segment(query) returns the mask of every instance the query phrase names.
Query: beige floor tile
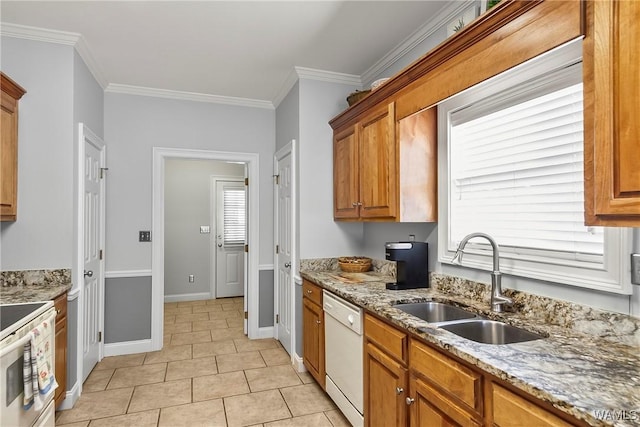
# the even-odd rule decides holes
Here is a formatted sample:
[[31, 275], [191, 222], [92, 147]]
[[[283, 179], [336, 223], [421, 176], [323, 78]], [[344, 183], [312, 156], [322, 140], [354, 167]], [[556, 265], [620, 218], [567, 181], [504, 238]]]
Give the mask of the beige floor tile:
[[308, 384], [280, 389], [281, 392], [293, 416], [298, 416], [336, 409], [332, 401], [316, 383]]
[[176, 315], [171, 314], [169, 315], [165, 315], [164, 318], [164, 323], [165, 325], [175, 323], [175, 319]]
[[[68, 424], [60, 424], [58, 420], [56, 418], [55, 423], [56, 426], [72, 427], [86, 427], [88, 426], [90, 421], [89, 420], [85, 421], [72, 423]], [[57, 416], [56, 414], [57, 418], [60, 418]]]
[[225, 311], [232, 311], [239, 310], [239, 305], [231, 303], [222, 303], [222, 310]]
[[202, 321], [209, 320], [209, 315], [206, 311], [205, 313], [185, 314], [179, 314], [175, 315], [175, 323], [185, 322]]
[[159, 409], [122, 415], [114, 417], [103, 418], [91, 421], [88, 427], [112, 427], [116, 426], [121, 427], [156, 427], [158, 422], [160, 411]]
[[116, 369], [110, 369], [96, 370], [94, 369], [89, 375], [83, 384], [83, 392], [90, 392], [101, 391], [105, 390], [112, 376]]
[[121, 368], [116, 369], [108, 385], [107, 389], [112, 389], [130, 387], [146, 384], [161, 383], [165, 380], [165, 375], [167, 367], [167, 363], [158, 363], [133, 367]]
[[310, 384], [315, 383], [315, 380], [308, 371], [303, 371], [305, 372], [297, 372], [298, 375], [303, 383], [304, 384]]
[[165, 314], [167, 315], [186, 314], [190, 314], [194, 313], [191, 306], [187, 306], [185, 307], [176, 307], [166, 308], [165, 310]]
[[144, 385], [135, 387], [128, 411], [130, 413], [185, 404], [191, 402], [191, 379], [181, 379], [183, 380], [170, 381], [158, 384]]
[[307, 427], [332, 427], [332, 425], [328, 418], [322, 413], [316, 413], [314, 414], [291, 418], [289, 419], [271, 422], [264, 424], [264, 427], [298, 427], [302, 426]]
[[221, 319], [238, 318], [242, 319], [242, 315], [241, 311], [211, 311], [213, 312], [209, 312], [209, 318], [212, 320]]
[[71, 410], [62, 411], [60, 416], [56, 421], [57, 424], [65, 424], [98, 418], [101, 418], [125, 414], [134, 388], [127, 388], [125, 389], [118, 389], [87, 393], [83, 393]]
[[211, 334], [209, 330], [204, 331], [192, 332], [177, 334], [172, 334], [171, 345], [181, 345], [198, 343], [211, 341]]
[[337, 410], [326, 411], [324, 412], [326, 416], [334, 427], [351, 427], [350, 423], [347, 419], [340, 411], [341, 410], [335, 409]]
[[245, 336], [242, 327], [238, 328], [229, 328], [214, 330], [210, 330], [211, 336], [211, 340], [214, 341], [233, 339], [241, 338]]
[[215, 305], [194, 306], [193, 309], [193, 313], [204, 313], [217, 312], [221, 312], [223, 307], [219, 304], [213, 304]]
[[[245, 373], [249, 386], [252, 392], [260, 391], [292, 386], [301, 384], [301, 381], [292, 367], [287, 365], [280, 365], [263, 368], [246, 370]], [[238, 357], [243, 356], [240, 353]]]
[[216, 356], [218, 367], [218, 371], [222, 373], [227, 372], [243, 370], [248, 369], [261, 368], [266, 366], [259, 352], [255, 351], [256, 352], [249, 352], [243, 353], [241, 357], [237, 354], [229, 354]]
[[229, 327], [226, 319], [216, 319], [212, 320], [206, 321], [191, 322], [193, 332], [205, 330], [220, 329], [225, 329]]
[[270, 349], [259, 350], [262, 356], [268, 366], [281, 365], [290, 365], [292, 364], [290, 356], [283, 348], [274, 348]]
[[195, 300], [193, 301], [179, 301], [178, 303], [178, 307], [189, 307], [205, 305], [207, 300]]
[[222, 399], [189, 404], [167, 408], [162, 408], [160, 416], [159, 427], [175, 427], [226, 426], [226, 419]]
[[147, 353], [143, 363], [147, 364], [160, 363], [173, 361], [180, 360], [191, 359], [192, 355], [192, 345], [181, 345], [179, 346], [168, 346], [159, 351]]
[[164, 334], [163, 337], [163, 347], [165, 346], [169, 346], [171, 343], [171, 334]]
[[240, 317], [234, 317], [232, 318], [227, 318], [226, 321], [228, 327], [233, 328], [238, 327], [242, 327], [244, 323], [244, 319], [243, 319]]
[[207, 300], [206, 303], [208, 305], [217, 305], [221, 306], [221, 299], [210, 299], [212, 300]]
[[163, 304], [165, 308], [170, 307], [177, 307], [178, 305], [178, 303], [176, 302], [168, 302]]
[[251, 340], [235, 339], [234, 342], [239, 353], [242, 352], [256, 351], [258, 350], [278, 348], [280, 346], [276, 340], [270, 338], [268, 339], [257, 339]]
[[95, 367], [94, 370], [113, 369], [123, 367], [137, 366], [142, 364], [144, 360], [144, 353], [136, 354], [117, 356], [112, 356], [103, 358]]
[[193, 344], [193, 359], [197, 358], [211, 356], [226, 354], [236, 353], [236, 349], [234, 344], [232, 340], [223, 340], [221, 341], [217, 341], [205, 343], [201, 343]]
[[183, 333], [192, 332], [192, 323], [190, 322], [183, 322], [179, 323], [174, 323], [168, 324], [164, 326], [164, 334], [170, 334]]
[[271, 390], [254, 393], [225, 398], [224, 402], [228, 425], [233, 426], [247, 425], [272, 421], [290, 418], [291, 416], [286, 404], [278, 390]]
[[245, 374], [241, 371], [227, 373], [193, 378], [193, 400], [194, 402], [214, 399], [249, 393], [249, 388], [247, 384]]
[[187, 360], [171, 362], [168, 364], [166, 376], [166, 381], [187, 378], [197, 377], [217, 374], [217, 368], [216, 361], [214, 356], [209, 356], [209, 357]]

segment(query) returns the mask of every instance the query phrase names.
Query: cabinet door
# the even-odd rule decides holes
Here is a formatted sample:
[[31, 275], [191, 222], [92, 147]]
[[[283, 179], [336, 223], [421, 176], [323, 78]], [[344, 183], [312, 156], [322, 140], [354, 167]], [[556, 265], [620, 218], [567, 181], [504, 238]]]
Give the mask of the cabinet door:
[[395, 104], [391, 103], [375, 109], [359, 122], [359, 191], [360, 217], [365, 219], [370, 218], [384, 218], [395, 219], [397, 212], [397, 176], [396, 165]]
[[375, 345], [367, 342], [365, 353], [364, 370], [365, 370], [364, 381], [365, 386], [364, 395], [365, 406], [364, 410], [365, 426], [405, 426], [407, 421], [407, 407], [405, 400], [408, 395], [408, 371], [400, 364], [385, 354]]
[[0, 214], [2, 220], [15, 220], [17, 212], [17, 134], [18, 126], [17, 113], [18, 102], [3, 91], [1, 97], [1, 134], [0, 157], [1, 161], [0, 168]]
[[452, 402], [443, 394], [425, 382], [411, 375], [410, 384], [410, 392], [411, 396], [410, 413], [410, 427], [479, 427], [481, 424], [470, 414], [461, 409]]
[[492, 410], [493, 418], [493, 426], [500, 427], [516, 427], [526, 425], [529, 427], [570, 427], [571, 425], [546, 410], [495, 384], [492, 384], [492, 395], [493, 406]]
[[584, 43], [585, 146], [585, 200], [586, 222], [590, 225], [605, 225], [640, 226], [640, 144], [640, 126], [637, 119], [640, 114], [640, 62], [637, 57], [640, 47], [640, 2], [631, 0], [609, 1], [587, 1], [587, 36]]
[[358, 174], [358, 148], [356, 130], [356, 126], [352, 126], [342, 131], [337, 132], [334, 137], [334, 219], [355, 219], [359, 217]]
[[67, 294], [65, 293], [54, 300], [54, 307], [56, 311], [55, 332], [55, 351], [54, 372], [56, 380], [59, 386], [56, 390], [54, 398], [56, 408], [64, 400], [66, 395], [67, 347]]
[[324, 349], [324, 331], [323, 312], [322, 308], [307, 298], [303, 298], [303, 357], [304, 363], [310, 373], [323, 388], [325, 388], [325, 372]]

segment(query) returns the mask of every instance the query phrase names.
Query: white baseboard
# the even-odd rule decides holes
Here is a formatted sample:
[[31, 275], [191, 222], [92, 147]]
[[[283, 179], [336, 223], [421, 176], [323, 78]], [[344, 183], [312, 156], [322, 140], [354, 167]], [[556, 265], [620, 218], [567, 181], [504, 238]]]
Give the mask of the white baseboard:
[[144, 339], [140, 340], [132, 341], [104, 344], [103, 353], [105, 357], [138, 353], [142, 353], [152, 351], [152, 339]]
[[172, 295], [164, 295], [164, 303], [176, 302], [187, 301], [202, 300], [215, 299], [208, 291], [203, 293], [178, 294]]
[[305, 367], [303, 362], [303, 358], [297, 354], [298, 353], [293, 352], [293, 356], [292, 354], [294, 367], [298, 372], [306, 372], [307, 368]]
[[257, 339], [274, 338], [274, 328], [275, 327], [272, 326], [268, 327], [259, 327], [258, 330], [258, 334], [256, 338]]
[[120, 278], [141, 277], [152, 277], [152, 270], [127, 270], [117, 271], [111, 270], [113, 271], [105, 271], [105, 278]]
[[65, 399], [61, 402], [60, 406], [55, 409], [59, 410], [65, 410], [72, 409], [75, 404], [80, 396], [79, 385], [77, 381], [72, 388], [66, 392]]

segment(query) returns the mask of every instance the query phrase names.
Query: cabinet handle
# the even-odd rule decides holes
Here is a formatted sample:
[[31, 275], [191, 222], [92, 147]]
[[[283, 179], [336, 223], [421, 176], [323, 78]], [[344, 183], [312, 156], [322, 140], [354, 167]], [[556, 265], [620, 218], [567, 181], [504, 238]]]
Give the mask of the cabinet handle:
[[60, 314], [61, 312], [60, 308], [59, 310], [58, 308], [56, 311], [56, 314]]
[[408, 405], [410, 405], [416, 400], [410, 397], [407, 397], [406, 400], [406, 404]]
[[321, 321], [320, 320], [316, 320], [317, 325], [318, 324], [321, 324]]
[[358, 206], [357, 202], [353, 202], [352, 205], [354, 207]]
[[311, 294], [314, 292], [311, 290], [307, 290], [307, 294]]
[[359, 203], [358, 201], [357, 206], [362, 206], [363, 205], [360, 201]]
[[399, 395], [403, 393], [404, 391], [404, 389], [400, 387], [396, 387], [396, 394]]

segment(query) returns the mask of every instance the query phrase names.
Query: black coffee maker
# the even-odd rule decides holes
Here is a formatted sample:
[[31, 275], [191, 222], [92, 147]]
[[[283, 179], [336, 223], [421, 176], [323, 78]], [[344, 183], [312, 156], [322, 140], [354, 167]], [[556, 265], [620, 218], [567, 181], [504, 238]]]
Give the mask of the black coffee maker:
[[389, 242], [385, 243], [386, 260], [397, 261], [397, 274], [395, 283], [387, 283], [386, 288], [392, 290], [402, 290], [429, 287], [428, 266], [428, 244], [424, 242]]

